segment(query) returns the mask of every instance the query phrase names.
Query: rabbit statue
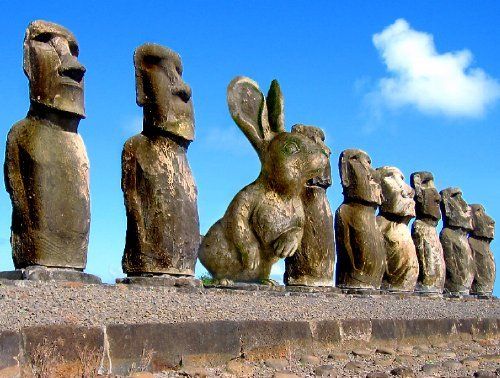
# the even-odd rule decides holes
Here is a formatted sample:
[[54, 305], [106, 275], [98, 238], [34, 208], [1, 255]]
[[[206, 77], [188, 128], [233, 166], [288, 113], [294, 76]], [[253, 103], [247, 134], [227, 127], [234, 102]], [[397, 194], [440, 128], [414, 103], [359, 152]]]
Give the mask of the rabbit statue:
[[270, 279], [271, 266], [280, 259], [293, 255], [301, 243], [305, 218], [301, 195], [306, 182], [320, 175], [324, 170], [328, 162], [328, 152], [323, 144], [318, 143], [300, 132], [286, 132], [284, 125], [284, 102], [280, 87], [276, 79], [272, 82], [266, 99], [260, 90], [257, 83], [246, 77], [235, 77], [228, 86], [227, 101], [232, 118], [248, 139], [257, 152], [261, 162], [261, 172], [256, 180], [241, 190], [233, 199], [223, 217], [212, 226], [202, 240], [199, 251], [199, 259], [218, 283], [228, 285], [234, 281], [262, 283], [272, 285], [276, 283]]

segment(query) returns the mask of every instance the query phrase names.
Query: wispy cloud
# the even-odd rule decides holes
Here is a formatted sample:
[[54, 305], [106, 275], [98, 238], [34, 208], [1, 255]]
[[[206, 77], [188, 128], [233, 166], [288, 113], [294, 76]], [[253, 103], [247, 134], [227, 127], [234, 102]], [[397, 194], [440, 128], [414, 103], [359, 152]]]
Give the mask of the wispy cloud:
[[425, 113], [440, 114], [453, 118], [464, 117], [481, 117], [485, 112], [500, 96], [500, 85], [498, 81], [488, 76], [482, 69], [470, 67], [473, 60], [473, 54], [468, 50], [440, 53], [436, 49], [433, 36], [427, 33], [414, 30], [405, 19], [399, 19], [382, 31], [373, 36], [373, 42], [380, 54], [386, 66], [389, 75], [379, 80], [376, 90], [368, 95], [368, 100], [372, 103], [371, 107], [375, 110], [381, 106], [387, 106], [391, 108], [398, 108], [409, 105]]

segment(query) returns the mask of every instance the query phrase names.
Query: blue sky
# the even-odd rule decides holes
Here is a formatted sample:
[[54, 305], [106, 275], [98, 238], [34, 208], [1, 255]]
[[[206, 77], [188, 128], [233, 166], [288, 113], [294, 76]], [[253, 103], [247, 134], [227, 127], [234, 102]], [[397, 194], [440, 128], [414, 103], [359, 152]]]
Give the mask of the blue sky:
[[[80, 44], [80, 60], [88, 69], [85, 77], [87, 118], [79, 124], [91, 163], [92, 222], [87, 270], [110, 282], [120, 274], [126, 222], [120, 183], [120, 157], [123, 144], [128, 137], [140, 131], [142, 112], [136, 104], [132, 55], [135, 47], [147, 41], [167, 45], [181, 55], [184, 67], [184, 78], [192, 86], [196, 118], [196, 139], [190, 147], [188, 156], [198, 187], [201, 231], [205, 232], [221, 216], [237, 191], [256, 178], [259, 170], [257, 155], [229, 116], [225, 97], [227, 84], [236, 74], [254, 78], [266, 91], [272, 79], [278, 78], [284, 93], [287, 128], [298, 122], [315, 125], [325, 129], [335, 165], [342, 149], [357, 147], [369, 152], [374, 166], [395, 165], [408, 177], [414, 171], [429, 170], [434, 173], [438, 190], [452, 185], [461, 187], [468, 203], [482, 203], [491, 216], [500, 221], [500, 202], [498, 198], [500, 183], [500, 102], [497, 97], [500, 77], [500, 2], [412, 2], [321, 1], [227, 2], [207, 1], [165, 2], [98, 1], [92, 2], [28, 1], [4, 4], [1, 17], [5, 35], [0, 42], [2, 71], [0, 133], [5, 138], [12, 124], [24, 117], [29, 107], [27, 80], [22, 71], [22, 42], [25, 28], [31, 20], [44, 19], [62, 24], [74, 32]], [[11, 207], [7, 192], [0, 192], [0, 269], [12, 269], [9, 235]], [[338, 172], [334, 167], [334, 182], [329, 191], [331, 207], [335, 210], [342, 201]], [[494, 241], [491, 246], [499, 260], [499, 243]], [[406, 46], [414, 46], [418, 55], [407, 54]], [[2, 157], [5, 143], [0, 143]]]

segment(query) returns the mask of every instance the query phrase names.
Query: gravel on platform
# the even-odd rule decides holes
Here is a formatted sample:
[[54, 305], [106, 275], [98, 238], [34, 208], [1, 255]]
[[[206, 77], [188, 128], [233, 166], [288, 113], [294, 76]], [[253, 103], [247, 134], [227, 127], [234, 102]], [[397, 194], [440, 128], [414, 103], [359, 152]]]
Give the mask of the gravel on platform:
[[98, 326], [129, 323], [173, 323], [191, 321], [236, 320], [282, 320], [287, 321], [337, 319], [365, 319], [388, 318], [396, 319], [479, 318], [500, 318], [500, 300], [424, 298], [415, 296], [377, 295], [369, 296], [317, 293], [270, 292], [211, 289], [180, 289], [165, 287], [140, 287], [129, 285], [90, 285], [71, 283], [15, 281], [7, 283], [0, 283], [0, 330], [12, 330], [34, 325], [59, 324], [71, 324], [87, 326]]

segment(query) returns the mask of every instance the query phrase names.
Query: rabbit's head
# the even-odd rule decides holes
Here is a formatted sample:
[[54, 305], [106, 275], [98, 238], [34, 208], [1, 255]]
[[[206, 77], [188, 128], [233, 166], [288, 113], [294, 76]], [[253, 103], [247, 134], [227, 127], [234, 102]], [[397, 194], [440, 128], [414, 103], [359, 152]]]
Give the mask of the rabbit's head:
[[271, 85], [266, 98], [260, 90], [257, 83], [247, 77], [235, 77], [228, 86], [227, 98], [230, 112], [235, 122], [247, 137], [257, 152], [262, 164], [261, 178], [277, 192], [299, 192], [308, 181], [321, 175], [328, 163], [329, 151], [323, 143], [301, 132], [286, 132], [284, 124], [284, 101], [278, 82], [274, 79]]

